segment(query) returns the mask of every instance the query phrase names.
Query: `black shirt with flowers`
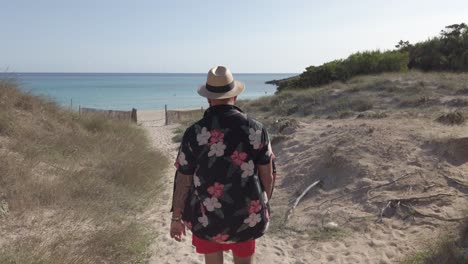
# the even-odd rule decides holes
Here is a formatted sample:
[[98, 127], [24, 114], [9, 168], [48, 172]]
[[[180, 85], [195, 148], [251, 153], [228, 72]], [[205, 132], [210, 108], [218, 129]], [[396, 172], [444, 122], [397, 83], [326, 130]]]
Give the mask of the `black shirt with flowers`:
[[267, 230], [269, 218], [268, 202], [257, 173], [257, 165], [269, 164], [272, 152], [267, 131], [261, 123], [249, 117], [237, 107], [232, 105], [219, 105], [208, 108], [203, 118], [187, 129], [184, 134], [177, 158], [176, 165], [180, 173], [193, 176], [193, 184], [183, 212], [183, 219], [187, 227], [199, 238], [220, 243], [239, 242], [254, 239], [261, 236]]

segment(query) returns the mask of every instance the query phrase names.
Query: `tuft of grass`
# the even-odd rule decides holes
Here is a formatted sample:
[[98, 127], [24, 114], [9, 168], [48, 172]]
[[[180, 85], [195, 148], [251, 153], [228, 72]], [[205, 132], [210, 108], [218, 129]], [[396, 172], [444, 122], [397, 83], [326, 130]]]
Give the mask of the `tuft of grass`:
[[455, 98], [457, 99], [453, 99], [447, 102], [446, 104], [453, 107], [467, 107], [468, 105], [468, 101], [467, 99]]
[[174, 136], [172, 137], [172, 141], [176, 143], [180, 143], [181, 142], [185, 131], [188, 127], [182, 125], [178, 127], [177, 127], [173, 130]]
[[[136, 263], [147, 245], [148, 237], [144, 227], [127, 224], [132, 221], [134, 215], [140, 212], [152, 201], [156, 200], [161, 184], [161, 180], [169, 163], [166, 157], [160, 152], [153, 149], [144, 129], [128, 122], [108, 120], [98, 115], [79, 115], [59, 107], [47, 99], [22, 93], [15, 83], [0, 81], [0, 136], [7, 138], [0, 153], [0, 201], [5, 201], [10, 211], [2, 220], [2, 230], [12, 230], [2, 235], [5, 239], [6, 243], [0, 252], [0, 263]], [[41, 220], [36, 224], [27, 228], [27, 237], [23, 235], [9, 236], [15, 232], [15, 227], [30, 217]], [[52, 217], [48, 218], [42, 216], [47, 212], [52, 212]], [[67, 232], [69, 225], [77, 228]]]
[[201, 119], [203, 114], [200, 112], [196, 112], [189, 115], [184, 115], [182, 116], [180, 121], [177, 123], [180, 125], [173, 130], [174, 136], [172, 137], [172, 141], [176, 143], [178, 143], [182, 141], [183, 133], [184, 135], [185, 130], [197, 121]]
[[466, 118], [465, 117], [464, 113], [463, 113], [459, 111], [456, 111], [445, 114], [443, 114], [435, 120], [443, 124], [450, 125], [460, 125], [464, 123]]
[[456, 94], [459, 95], [468, 95], [468, 87], [463, 87], [465, 88], [461, 88], [456, 91]]
[[0, 112], [0, 135], [4, 135], [8, 134], [12, 126], [12, 119], [9, 113], [5, 112], [1, 111], [3, 112]]
[[416, 96], [411, 96], [407, 98], [402, 99], [400, 103], [401, 108], [402, 107], [426, 107], [434, 105], [440, 102], [438, 98], [432, 98], [428, 96], [424, 96], [414, 95]]
[[466, 256], [466, 249], [459, 248], [453, 238], [448, 237], [444, 237], [429, 247], [429, 249], [424, 251], [418, 252], [404, 259], [401, 263], [404, 264], [435, 264], [464, 263], [468, 263], [468, 256]]
[[460, 225], [458, 234], [447, 234], [441, 237], [432, 244], [427, 245], [427, 249], [408, 256], [401, 261], [402, 264], [441, 264], [464, 263], [468, 263], [468, 218]]

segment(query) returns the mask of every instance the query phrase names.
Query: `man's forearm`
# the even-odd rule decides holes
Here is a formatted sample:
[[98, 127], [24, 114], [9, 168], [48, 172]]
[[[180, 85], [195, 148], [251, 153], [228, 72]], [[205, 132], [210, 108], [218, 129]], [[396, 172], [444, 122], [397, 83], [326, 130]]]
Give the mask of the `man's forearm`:
[[173, 215], [172, 213], [173, 218], [177, 218], [180, 217], [185, 206], [185, 202], [189, 193], [193, 180], [193, 175], [188, 175], [182, 174], [178, 172], [175, 179], [175, 190], [173, 194]]
[[268, 199], [270, 199], [272, 194], [273, 184], [273, 178], [271, 177], [262, 177], [261, 180], [263, 185], [265, 189], [264, 191], [268, 194], [267, 195]]
[[264, 188], [264, 190], [267, 194], [269, 200], [270, 199], [272, 194], [274, 180], [273, 182], [273, 174], [272, 163], [270, 160], [270, 163], [265, 165], [258, 165], [258, 170], [260, 179]]

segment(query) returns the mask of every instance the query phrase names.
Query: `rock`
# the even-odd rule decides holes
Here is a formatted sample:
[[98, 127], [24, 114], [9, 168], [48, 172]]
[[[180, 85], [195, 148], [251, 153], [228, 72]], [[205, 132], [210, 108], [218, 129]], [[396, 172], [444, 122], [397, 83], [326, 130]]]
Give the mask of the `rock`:
[[324, 226], [324, 229], [328, 231], [331, 230], [335, 230], [339, 228], [337, 227], [339, 227], [337, 223], [330, 221], [331, 222], [327, 222]]

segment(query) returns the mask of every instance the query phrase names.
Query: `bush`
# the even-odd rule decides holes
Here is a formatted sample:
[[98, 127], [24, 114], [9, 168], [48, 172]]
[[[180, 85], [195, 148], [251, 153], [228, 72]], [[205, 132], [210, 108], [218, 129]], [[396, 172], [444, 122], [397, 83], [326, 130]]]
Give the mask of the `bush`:
[[336, 60], [325, 63], [320, 66], [313, 66], [307, 67], [305, 72], [297, 76], [281, 80], [277, 80], [269, 82], [278, 85], [278, 92], [290, 89], [301, 89], [311, 87], [315, 87], [337, 81], [346, 81], [355, 76], [366, 74], [375, 74], [385, 72], [404, 72], [410, 69], [415, 69], [425, 71], [468, 71], [468, 26], [463, 23], [446, 26], [441, 32], [440, 36], [413, 45], [406, 41], [400, 41], [396, 46], [397, 50], [383, 52], [377, 51], [370, 51], [360, 52], [352, 54], [347, 59]]
[[360, 52], [350, 55], [346, 60], [337, 60], [326, 63], [320, 66], [311, 66], [307, 68], [305, 72], [300, 75], [298, 79], [289, 79], [284, 82], [279, 81], [278, 91], [286, 89], [293, 89], [300, 88], [315, 87], [337, 81], [346, 81], [355, 76], [367, 74], [376, 74], [384, 72], [403, 72], [408, 70], [407, 66], [409, 58], [407, 52], [391, 51], [384, 52], [378, 51], [368, 51], [364, 52]]
[[447, 114], [445, 114], [437, 118], [436, 121], [437, 121], [443, 124], [450, 125], [460, 125], [464, 123], [465, 121], [465, 117], [463, 113], [459, 111], [455, 111]]
[[398, 46], [400, 50], [409, 52], [409, 62], [408, 67], [425, 71], [468, 71], [468, 26], [463, 23], [446, 26], [441, 32], [440, 36], [412, 45], [407, 42], [402, 46]]

